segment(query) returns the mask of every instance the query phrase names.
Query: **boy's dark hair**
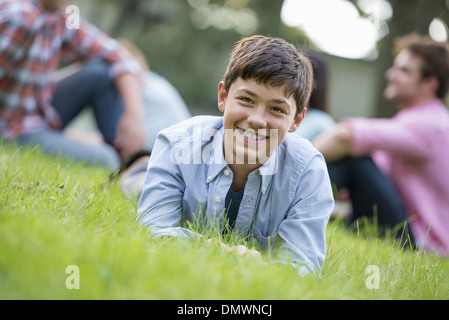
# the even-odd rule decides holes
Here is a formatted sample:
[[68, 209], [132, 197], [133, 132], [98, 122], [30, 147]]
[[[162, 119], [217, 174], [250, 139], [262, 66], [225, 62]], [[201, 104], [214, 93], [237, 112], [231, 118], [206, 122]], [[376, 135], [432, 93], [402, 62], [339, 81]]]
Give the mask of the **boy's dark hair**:
[[399, 38], [395, 40], [395, 53], [398, 54], [403, 49], [409, 50], [414, 55], [421, 58], [423, 62], [421, 73], [422, 79], [432, 76], [436, 77], [439, 83], [439, 87], [436, 92], [437, 98], [444, 99], [449, 89], [449, 47], [447, 43], [442, 43], [434, 41], [428, 36], [423, 36], [413, 33]]
[[303, 111], [308, 104], [313, 84], [313, 72], [311, 64], [308, 58], [292, 45], [282, 39], [257, 35], [245, 38], [237, 42], [231, 54], [230, 61], [224, 77], [224, 88], [228, 93], [232, 83], [239, 77], [244, 80], [252, 79], [260, 83], [278, 87], [284, 86], [286, 97], [293, 95], [297, 106], [296, 115]]

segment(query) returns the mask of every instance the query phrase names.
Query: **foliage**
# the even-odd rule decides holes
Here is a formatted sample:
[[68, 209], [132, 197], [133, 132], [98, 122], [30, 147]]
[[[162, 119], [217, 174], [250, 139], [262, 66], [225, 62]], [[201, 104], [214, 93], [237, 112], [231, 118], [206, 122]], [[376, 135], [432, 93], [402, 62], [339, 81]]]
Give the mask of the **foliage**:
[[[217, 83], [222, 79], [233, 44], [244, 35], [257, 34], [280, 36], [300, 47], [313, 45], [304, 33], [298, 29], [285, 26], [279, 17], [283, 1], [263, 0], [123, 0], [73, 0], [80, 6], [82, 16], [114, 37], [123, 37], [134, 41], [144, 52], [148, 58], [152, 69], [168, 78], [180, 92], [193, 114], [219, 114], [216, 104]], [[374, 62], [378, 71], [376, 91], [375, 115], [384, 117], [393, 115], [397, 110], [383, 99], [382, 92], [385, 86], [384, 72], [392, 64], [392, 43], [396, 37], [412, 32], [427, 34], [430, 21], [436, 17], [448, 22], [449, 15], [448, 2], [444, 0], [384, 0], [391, 4], [393, 15], [385, 27], [386, 36], [378, 41], [378, 59]], [[370, 14], [363, 11], [360, 5], [361, 0], [346, 0], [356, 6], [362, 16], [369, 18]], [[240, 9], [250, 13], [245, 19], [235, 20], [232, 27], [228, 22], [236, 18]], [[240, 27], [248, 25], [248, 21], [255, 18], [257, 23], [255, 29]], [[225, 15], [212, 14], [220, 11]]]
[[[136, 204], [123, 197], [115, 182], [107, 181], [109, 173], [99, 168], [48, 157], [36, 149], [18, 149], [13, 145], [0, 145], [0, 299], [274, 299], [449, 299], [449, 261], [433, 255], [401, 249], [393, 240], [376, 238], [369, 228], [350, 233], [341, 221], [331, 221], [327, 231], [328, 252], [325, 265], [319, 277], [309, 275], [302, 278], [289, 266], [276, 264], [257, 264], [249, 257], [223, 251], [217, 246], [209, 246], [203, 238], [189, 242], [172, 238], [152, 238], [145, 229], [136, 224]], [[66, 268], [73, 265], [79, 268], [79, 289], [68, 289], [67, 282], [71, 275]], [[377, 268], [379, 277], [378, 289], [370, 289], [370, 266]], [[263, 253], [263, 258], [269, 261], [269, 253]]]
[[[217, 92], [218, 84], [224, 74], [233, 45], [243, 36], [253, 34], [263, 34], [284, 37], [296, 45], [301, 46], [308, 40], [298, 29], [289, 28], [282, 24], [280, 17], [282, 1], [262, 0], [191, 0], [187, 1], [171, 0], [136, 0], [130, 1], [112, 0], [77, 0], [82, 16], [112, 36], [126, 38], [136, 43], [148, 59], [151, 69], [167, 78], [180, 92], [193, 114], [220, 114], [217, 105]], [[244, 18], [256, 20], [255, 28], [245, 30], [238, 27], [245, 23]], [[203, 13], [202, 18], [205, 22], [193, 22], [198, 11]], [[248, 15], [239, 20], [235, 18], [242, 11]], [[93, 8], [91, 3], [96, 3]]]

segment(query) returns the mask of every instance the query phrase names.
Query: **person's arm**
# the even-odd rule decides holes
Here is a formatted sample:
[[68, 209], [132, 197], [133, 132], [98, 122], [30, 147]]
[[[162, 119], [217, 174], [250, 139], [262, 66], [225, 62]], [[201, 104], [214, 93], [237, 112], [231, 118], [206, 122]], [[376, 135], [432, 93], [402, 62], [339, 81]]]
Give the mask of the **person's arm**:
[[148, 229], [153, 236], [175, 236], [185, 238], [193, 238], [198, 237], [201, 235], [180, 226], [183, 207], [182, 202], [185, 189], [185, 185], [183, 177], [179, 167], [171, 157], [172, 145], [171, 147], [169, 139], [162, 131], [157, 137], [150, 160], [142, 193], [138, 206], [138, 214], [137, 221]]
[[116, 78], [115, 82], [118, 90], [123, 100], [124, 106], [124, 111], [120, 119], [117, 130], [116, 137], [114, 144], [120, 155], [123, 160], [129, 159], [133, 154], [143, 149], [144, 147], [144, 125], [143, 121], [144, 117], [144, 108], [142, 100], [141, 85], [135, 74], [127, 73], [122, 73]]
[[307, 167], [297, 183], [295, 194], [285, 218], [281, 223], [279, 227], [278, 235], [282, 241], [279, 252], [278, 257], [275, 262], [285, 263], [289, 263], [297, 270], [300, 275], [304, 275], [308, 273], [317, 274], [322, 269], [326, 254], [326, 228], [329, 218], [334, 207], [334, 200], [330, 181], [323, 158], [317, 154], [309, 163]]
[[2, 79], [4, 75], [10, 73], [16, 66], [17, 62], [21, 61], [26, 55], [29, 50], [36, 32], [30, 27], [31, 23], [25, 17], [21, 17], [7, 21], [1, 21], [0, 26], [0, 79]]
[[320, 151], [328, 162], [332, 162], [340, 159], [346, 156], [357, 156], [370, 155], [375, 151], [384, 151], [417, 161], [428, 159], [429, 155], [430, 140], [427, 134], [421, 134], [424, 132], [428, 133], [433, 130], [425, 121], [414, 121], [398, 119], [393, 117], [389, 119], [351, 118], [346, 119], [338, 124], [335, 129], [324, 133], [317, 137], [313, 142], [314, 146]]
[[315, 138], [312, 142], [316, 149], [322, 153], [324, 157], [327, 162], [333, 162], [341, 159], [350, 154], [352, 143], [352, 134], [350, 129], [343, 121], [331, 129], [324, 132]]
[[[201, 235], [190, 230], [179, 226], [182, 219], [182, 204], [185, 185], [183, 178], [178, 166], [170, 156], [174, 149], [170, 144], [169, 139], [165, 132], [161, 132], [158, 136], [154, 146], [147, 172], [145, 183], [138, 207], [138, 216], [137, 221], [144, 226], [148, 228], [151, 234], [156, 237], [163, 236], [174, 236], [189, 239], [202, 237]], [[231, 252], [235, 252], [239, 255], [251, 255], [256, 261], [263, 262], [261, 255], [257, 250], [251, 249], [243, 245], [233, 246], [230, 247], [216, 239], [208, 239], [207, 243], [212, 246], [219, 245], [224, 251]]]
[[79, 29], [66, 29], [64, 35], [64, 44], [62, 48], [62, 55], [65, 60], [85, 62], [94, 57], [99, 57], [111, 64], [110, 75], [115, 81], [116, 86], [124, 104], [124, 112], [119, 122], [114, 145], [117, 149], [123, 161], [125, 161], [134, 153], [144, 148], [144, 126], [143, 119], [144, 107], [142, 97], [142, 90], [140, 78], [141, 69], [137, 62], [114, 40], [89, 23], [82, 21], [81, 25]]
[[[0, 80], [9, 85], [3, 85], [0, 94], [0, 103], [3, 108], [8, 109], [13, 113], [21, 114], [20, 107], [26, 105], [29, 100], [37, 100], [35, 82], [37, 72], [31, 63], [23, 62], [27, 59], [32, 62], [40, 61], [38, 56], [41, 52], [29, 51], [35, 40], [35, 35], [39, 32], [33, 26], [33, 20], [34, 16], [25, 14], [17, 16], [7, 17], [0, 23]], [[43, 116], [51, 127], [58, 129], [63, 127], [57, 112], [46, 104], [41, 104]], [[41, 91], [47, 88], [40, 88]], [[5, 18], [0, 15], [0, 19]]]

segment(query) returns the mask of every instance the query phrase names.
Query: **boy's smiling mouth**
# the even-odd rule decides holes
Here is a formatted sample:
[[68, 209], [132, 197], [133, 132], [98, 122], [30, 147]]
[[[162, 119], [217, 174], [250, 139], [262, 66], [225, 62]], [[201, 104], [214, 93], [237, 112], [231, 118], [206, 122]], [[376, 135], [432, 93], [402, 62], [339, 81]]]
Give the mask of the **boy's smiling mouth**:
[[241, 128], [236, 128], [237, 132], [242, 136], [244, 140], [248, 142], [259, 143], [263, 142], [269, 139], [269, 138], [270, 137], [260, 133], [261, 130], [247, 129], [245, 130]]

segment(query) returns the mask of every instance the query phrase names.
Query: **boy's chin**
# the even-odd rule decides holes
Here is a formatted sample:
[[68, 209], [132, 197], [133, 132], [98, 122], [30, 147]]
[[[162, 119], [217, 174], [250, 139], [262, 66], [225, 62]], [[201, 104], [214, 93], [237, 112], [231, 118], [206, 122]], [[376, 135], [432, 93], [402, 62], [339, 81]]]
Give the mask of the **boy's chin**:
[[261, 165], [266, 162], [269, 158], [270, 154], [266, 152], [262, 152], [259, 150], [253, 150], [250, 148], [236, 148], [236, 150], [233, 150], [232, 154], [233, 154], [232, 164], [238, 164], [257, 165]]

